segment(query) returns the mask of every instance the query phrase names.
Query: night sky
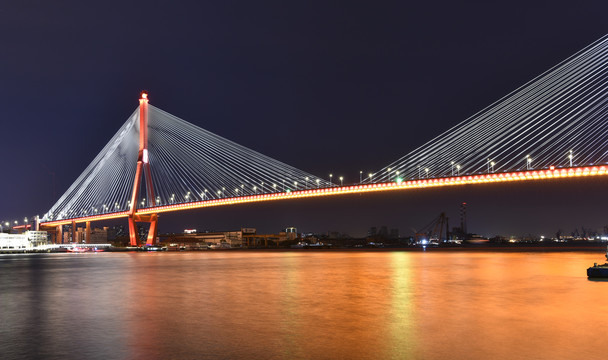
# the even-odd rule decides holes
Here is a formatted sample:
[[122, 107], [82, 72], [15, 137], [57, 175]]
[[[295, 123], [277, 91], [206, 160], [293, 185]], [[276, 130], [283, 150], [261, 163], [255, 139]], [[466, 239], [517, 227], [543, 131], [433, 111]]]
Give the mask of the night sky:
[[[153, 105], [215, 133], [318, 176], [344, 176], [347, 182], [358, 182], [360, 169], [365, 173], [379, 169], [470, 116], [607, 33], [608, 3], [561, 1], [507, 1], [497, 5], [487, 1], [380, 2], [282, 1], [104, 1], [100, 2], [7, 0], [0, 3], [0, 192], [0, 220], [14, 220], [45, 213], [64, 192], [137, 107], [140, 90], [147, 89]], [[608, 223], [607, 194], [608, 179], [588, 179], [529, 184], [486, 185], [223, 207], [160, 216], [160, 232], [189, 228], [225, 230], [256, 226], [261, 232], [275, 232], [289, 225], [307, 232], [339, 231], [362, 237], [370, 226], [398, 227], [403, 236], [425, 225], [444, 210], [457, 226], [459, 203], [468, 202], [468, 230], [486, 235], [554, 234], [559, 228], [568, 233], [580, 226], [598, 230]]]

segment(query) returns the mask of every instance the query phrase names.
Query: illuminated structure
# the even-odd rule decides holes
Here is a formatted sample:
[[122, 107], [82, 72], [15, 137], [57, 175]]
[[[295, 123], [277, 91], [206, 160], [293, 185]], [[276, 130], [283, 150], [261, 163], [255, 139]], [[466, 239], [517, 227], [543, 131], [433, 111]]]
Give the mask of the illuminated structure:
[[[593, 166], [589, 167], [580, 167], [556, 169], [509, 172], [497, 174], [486, 174], [413, 180], [409, 181], [385, 183], [362, 184], [347, 186], [274, 193], [234, 197], [159, 206], [137, 210], [136, 215], [153, 214], [217, 206], [291, 199], [350, 194], [427, 188], [476, 184], [525, 181], [558, 179], [563, 178], [572, 178], [608, 175], [608, 166]], [[77, 222], [96, 221], [129, 217], [129, 211], [117, 212], [73, 219]], [[65, 219], [45, 222], [41, 225], [51, 226], [66, 225], [71, 223], [72, 219]]]
[[0, 251], [23, 251], [30, 250], [34, 249], [39, 246], [48, 244], [47, 233], [46, 231], [26, 231], [21, 234], [16, 234], [0, 233]]
[[[130, 243], [136, 245], [140, 244], [136, 223], [150, 222], [146, 244], [152, 244], [156, 238], [158, 213], [150, 209], [162, 209], [165, 213], [171, 206], [198, 203], [216, 204], [216, 200], [228, 200], [236, 197], [259, 196], [280, 191], [290, 193], [305, 189], [330, 187], [330, 183], [312, 175], [211, 133], [150, 105], [148, 101], [148, 95], [144, 92], [139, 100], [139, 106], [104, 148], [44, 217], [41, 226], [56, 226], [56, 238], [62, 239], [62, 225], [71, 224], [73, 233], [77, 228], [77, 223], [85, 223], [86, 239], [91, 239], [91, 221], [126, 217], [129, 223]], [[77, 239], [74, 232], [71, 239]]]
[[[130, 244], [134, 246], [139, 244], [136, 222], [149, 222], [150, 226], [147, 238], [147, 245], [151, 244], [155, 241], [157, 233], [157, 213], [136, 214], [136, 212], [139, 196], [139, 191], [142, 185], [146, 186], [148, 203], [153, 207], [155, 206], [155, 198], [148, 153], [148, 96], [146, 92], [142, 92], [140, 97], [139, 116], [139, 146], [137, 166], [133, 187], [128, 218], [129, 224]], [[145, 176], [146, 180], [144, 184], [141, 183], [141, 178]]]
[[[84, 222], [89, 233], [91, 221], [121, 218], [128, 218], [132, 245], [138, 244], [136, 222], [150, 222], [147, 244], [154, 242], [159, 213], [223, 205], [359, 193], [474, 184], [557, 179], [607, 175], [608, 153], [608, 124], [605, 120], [608, 115], [608, 97], [604, 85], [608, 72], [605, 56], [608, 51], [608, 37], [599, 40], [478, 113], [395, 161], [364, 178], [360, 170], [360, 184], [343, 185], [344, 176], [338, 176], [339, 186], [331, 182], [334, 174], [329, 174], [329, 181], [297, 169], [205, 130], [148, 104], [147, 93], [142, 93], [139, 107], [74, 183], [42, 219], [41, 226], [55, 226], [60, 234], [62, 225]], [[142, 186], [146, 186], [146, 192], [139, 191]]]

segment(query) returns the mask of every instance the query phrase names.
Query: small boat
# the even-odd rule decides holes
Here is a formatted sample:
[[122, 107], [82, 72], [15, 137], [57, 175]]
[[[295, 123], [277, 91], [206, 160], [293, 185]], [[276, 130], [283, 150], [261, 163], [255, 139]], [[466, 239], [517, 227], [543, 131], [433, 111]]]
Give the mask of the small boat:
[[[587, 270], [587, 274], [588, 278], [608, 278], [608, 263], [600, 264], [594, 263], [594, 265], [593, 266], [588, 268]], [[608, 261], [608, 246], [607, 248], [606, 257]]]
[[220, 242], [220, 243], [210, 245], [208, 248], [211, 249], [215, 250], [222, 249], [231, 249], [231, 245], [228, 243], [224, 242]]
[[91, 248], [78, 246], [72, 246], [67, 248], [67, 251], [70, 252], [78, 253], [89, 252], [91, 251]]
[[141, 247], [141, 250], [146, 251], [166, 251], [167, 249], [168, 248], [163, 246], [157, 245], [150, 245], [146, 244], [146, 245]]

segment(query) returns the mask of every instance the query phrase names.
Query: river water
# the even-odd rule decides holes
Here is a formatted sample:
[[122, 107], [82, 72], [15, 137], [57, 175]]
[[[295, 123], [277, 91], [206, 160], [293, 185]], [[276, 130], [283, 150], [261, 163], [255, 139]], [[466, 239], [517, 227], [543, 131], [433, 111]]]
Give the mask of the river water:
[[5, 359], [587, 359], [603, 359], [607, 357], [608, 282], [587, 280], [586, 267], [603, 260], [603, 254], [590, 252], [543, 252], [501, 253], [491, 252], [285, 251], [218, 251], [214, 252], [0, 255], [0, 358]]

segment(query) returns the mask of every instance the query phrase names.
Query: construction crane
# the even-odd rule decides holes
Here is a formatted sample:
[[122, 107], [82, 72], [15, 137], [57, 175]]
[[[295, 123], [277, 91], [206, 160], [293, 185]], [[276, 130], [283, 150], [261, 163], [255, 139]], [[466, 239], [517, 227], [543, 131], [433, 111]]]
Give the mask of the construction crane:
[[[427, 225], [418, 231], [414, 230], [415, 236], [415, 240], [416, 244], [423, 245], [437, 245], [448, 237], [449, 219], [443, 211], [441, 214]], [[445, 234], [443, 233], [445, 228]]]

